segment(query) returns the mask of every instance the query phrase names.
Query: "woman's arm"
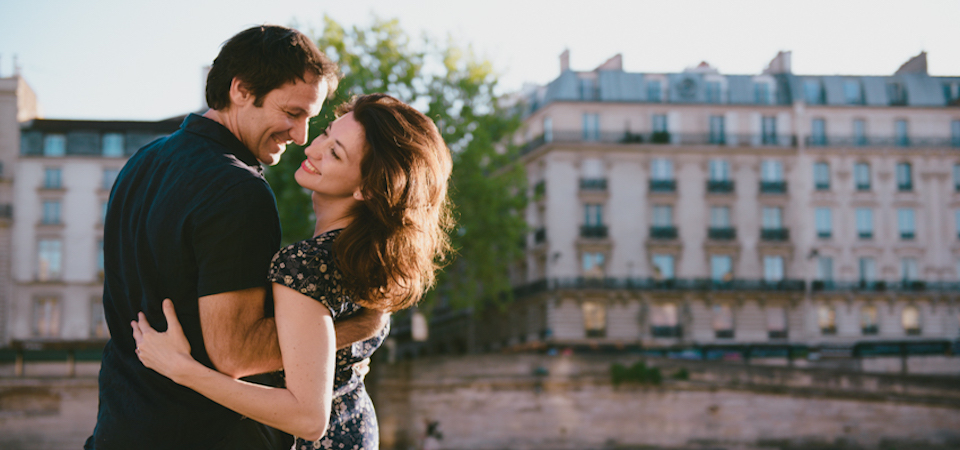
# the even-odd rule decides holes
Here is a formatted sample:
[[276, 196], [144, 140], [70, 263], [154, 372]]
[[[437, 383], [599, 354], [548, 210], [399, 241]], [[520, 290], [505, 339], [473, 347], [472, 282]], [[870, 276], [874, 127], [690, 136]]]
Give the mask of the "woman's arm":
[[323, 304], [292, 289], [273, 283], [277, 329], [286, 380], [287, 389], [271, 388], [236, 380], [200, 364], [190, 356], [190, 349], [175, 314], [172, 302], [165, 300], [162, 306], [168, 323], [168, 332], [157, 333], [141, 313], [139, 322], [133, 323], [139, 358], [148, 367], [232, 410], [257, 421], [308, 440], [318, 440], [326, 431], [331, 405], [335, 361], [335, 335], [331, 313]]

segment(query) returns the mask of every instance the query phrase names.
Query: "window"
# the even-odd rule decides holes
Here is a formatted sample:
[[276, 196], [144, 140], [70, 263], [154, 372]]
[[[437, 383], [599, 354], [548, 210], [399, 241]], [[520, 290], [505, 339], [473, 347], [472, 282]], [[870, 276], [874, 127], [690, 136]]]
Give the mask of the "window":
[[582, 137], [584, 141], [600, 141], [599, 132], [599, 115], [595, 113], [586, 113], [582, 115], [583, 125], [583, 133]]
[[878, 311], [876, 307], [872, 305], [868, 305], [860, 308], [860, 322], [862, 334], [867, 335], [877, 335], [879, 330]]
[[651, 178], [654, 180], [663, 181], [672, 180], [674, 179], [672, 171], [672, 161], [664, 158], [656, 158], [651, 161]]
[[909, 305], [903, 308], [901, 315], [901, 321], [905, 333], [909, 335], [921, 335], [921, 323], [919, 309], [915, 306]]
[[598, 226], [603, 224], [602, 204], [584, 204], [584, 225], [589, 226]]
[[829, 164], [825, 162], [818, 162], [814, 164], [814, 182], [816, 190], [830, 190], [830, 175]]
[[954, 185], [955, 191], [956, 191], [960, 192], [960, 164], [954, 164], [953, 169], [953, 175]]
[[581, 100], [596, 100], [597, 94], [594, 83], [594, 80], [588, 78], [580, 79], [580, 96]]
[[872, 210], [868, 208], [857, 208], [855, 212], [856, 226], [859, 239], [871, 239], [873, 236], [873, 229]]
[[712, 104], [721, 103], [721, 83], [715, 81], [711, 82], [706, 82], [706, 102]]
[[653, 304], [650, 313], [650, 318], [651, 334], [655, 337], [680, 337], [680, 328], [678, 320], [678, 311], [676, 305], [671, 303]]
[[778, 229], [782, 228], [782, 208], [778, 207], [762, 207], [762, 229]]
[[761, 181], [766, 182], [782, 182], [784, 178], [783, 171], [783, 165], [780, 160], [761, 160]]
[[709, 162], [709, 179], [712, 181], [728, 181], [730, 178], [730, 166], [728, 161], [719, 159], [711, 159]]
[[102, 142], [102, 155], [105, 157], [122, 157], [124, 154], [124, 136], [120, 133], [107, 133], [103, 135]]
[[59, 299], [55, 297], [42, 297], [34, 300], [33, 307], [33, 334], [35, 337], [48, 338], [58, 337], [60, 335], [61, 321], [61, 309], [59, 303]]
[[827, 239], [832, 236], [832, 219], [831, 208], [815, 208], [815, 225], [818, 238]]
[[913, 188], [912, 181], [911, 164], [906, 162], [897, 163], [896, 170], [896, 178], [899, 191], [911, 191]]
[[62, 169], [58, 168], [44, 168], [44, 189], [62, 189]]
[[833, 279], [833, 262], [832, 257], [824, 256], [819, 256], [817, 263], [817, 279], [824, 282], [831, 282]]
[[59, 240], [40, 240], [38, 244], [38, 280], [43, 281], [58, 280], [61, 276], [62, 252], [62, 242]]
[[944, 97], [946, 104], [950, 105], [956, 103], [959, 98], [960, 100], [960, 84], [956, 83], [944, 83], [943, 86]]
[[951, 141], [953, 147], [960, 147], [960, 120], [952, 120], [951, 123]]
[[765, 256], [763, 261], [764, 263], [764, 281], [771, 282], [776, 282], [784, 279], [784, 259], [780, 256]]
[[856, 80], [845, 80], [843, 84], [844, 99], [847, 104], [863, 104], [862, 88], [860, 82]]
[[876, 281], [876, 267], [874, 258], [870, 257], [861, 257], [859, 260], [859, 278], [862, 283], [872, 283]]
[[871, 180], [869, 164], [861, 162], [854, 165], [854, 178], [857, 191], [867, 191], [871, 189]]
[[919, 277], [918, 263], [916, 258], [901, 258], [901, 279], [905, 284], [913, 281], [917, 281]]
[[960, 238], [960, 209], [956, 209], [958, 210], [955, 210], [955, 230], [957, 234], [958, 238]]
[[585, 333], [587, 337], [606, 337], [606, 312], [605, 305], [594, 301], [584, 301], [582, 304], [582, 310]]
[[674, 256], [667, 254], [656, 254], [652, 255], [653, 271], [654, 278], [658, 280], [669, 280], [674, 279], [675, 275], [674, 270]]
[[712, 206], [710, 209], [710, 226], [714, 228], [729, 228], [731, 223], [730, 218], [730, 206]]
[[787, 329], [786, 310], [782, 307], [767, 307], [765, 311], [766, 320], [769, 338], [773, 339], [778, 338], [787, 338]]
[[887, 87], [890, 105], [895, 106], [902, 106], [906, 105], [908, 101], [907, 97], [907, 93], [903, 85], [899, 83], [889, 83]]
[[916, 230], [914, 209], [911, 209], [902, 208], [898, 210], [898, 225], [901, 239], [906, 240], [914, 239]]
[[771, 103], [771, 93], [770, 84], [765, 82], [754, 82], [754, 91], [755, 103], [760, 104], [766, 105]]
[[709, 144], [725, 144], [725, 125], [724, 116], [714, 115], [709, 117]]
[[761, 140], [763, 145], [777, 145], [777, 140], [776, 117], [772, 116], [763, 116], [761, 123]]
[[653, 205], [653, 227], [673, 227], [672, 214], [672, 205]]
[[822, 86], [819, 80], [806, 80], [803, 85], [805, 102], [811, 105], [818, 105], [824, 103], [824, 98]]
[[61, 134], [49, 134], [44, 137], [43, 151], [43, 155], [49, 157], [63, 157], [66, 153], [66, 137]]
[[826, 139], [825, 120], [820, 118], [812, 119], [811, 126], [811, 133], [810, 146], [826, 146]]
[[647, 82], [647, 91], [648, 101], [653, 102], [663, 102], [662, 93], [661, 82], [658, 80], [651, 80]]
[[582, 272], [584, 277], [601, 278], [604, 276], [604, 253], [588, 252], [582, 253]]
[[109, 332], [105, 318], [103, 305], [101, 299], [96, 297], [91, 298], [90, 307], [91, 314], [90, 329], [90, 337], [94, 339], [104, 339], [109, 338]]
[[97, 251], [98, 249], [97, 258], [97, 269], [100, 275], [102, 276], [105, 266], [104, 261], [105, 263], [104, 256], [104, 243], [102, 239], [97, 241]]
[[653, 133], [651, 139], [653, 143], [668, 143], [670, 139], [668, 128], [667, 115], [663, 114], [654, 114], [652, 117], [652, 129]]
[[42, 204], [42, 223], [46, 225], [53, 225], [61, 223], [61, 202], [57, 200], [45, 200]]
[[552, 117], [546, 117], [543, 119], [544, 139], [545, 142], [553, 142], [553, 136]]
[[117, 178], [119, 173], [119, 169], [104, 169], [103, 174], [102, 185], [102, 189], [106, 191], [111, 190], [113, 185]]
[[854, 143], [857, 146], [863, 146], [867, 145], [867, 142], [865, 126], [865, 121], [862, 119], [856, 119], [853, 121]]
[[714, 282], [727, 282], [733, 280], [732, 267], [732, 258], [728, 255], [712, 255], [710, 260], [711, 266], [711, 277]]
[[895, 142], [897, 146], [906, 147], [910, 145], [908, 131], [908, 125], [906, 120], [901, 119], [895, 121]]
[[734, 338], [734, 322], [732, 310], [729, 305], [714, 305], [712, 309], [712, 326], [714, 330], [716, 338]]
[[836, 334], [836, 315], [835, 310], [833, 307], [826, 305], [819, 305], [817, 309], [817, 321], [822, 335], [831, 335]]

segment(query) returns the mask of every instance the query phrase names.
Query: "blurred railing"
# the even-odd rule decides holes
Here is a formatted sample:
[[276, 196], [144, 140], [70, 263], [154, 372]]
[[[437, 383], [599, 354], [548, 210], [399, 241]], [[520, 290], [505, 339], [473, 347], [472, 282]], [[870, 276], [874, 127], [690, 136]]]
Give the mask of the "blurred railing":
[[24, 368], [27, 363], [48, 362], [65, 362], [65, 376], [70, 377], [76, 376], [76, 361], [100, 362], [102, 351], [106, 343], [106, 340], [14, 340], [8, 348], [0, 348], [0, 363], [14, 363], [14, 376], [20, 377], [24, 375]]
[[916, 137], [912, 136], [906, 137], [885, 136], [881, 137], [877, 136], [807, 136], [804, 140], [807, 147], [909, 147], [918, 148], [941, 147], [960, 147], [960, 141], [950, 137]]

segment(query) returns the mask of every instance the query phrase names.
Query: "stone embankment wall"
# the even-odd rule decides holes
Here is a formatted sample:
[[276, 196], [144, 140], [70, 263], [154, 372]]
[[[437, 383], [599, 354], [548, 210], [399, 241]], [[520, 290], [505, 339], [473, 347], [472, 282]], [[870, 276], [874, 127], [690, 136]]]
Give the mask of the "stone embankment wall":
[[0, 450], [28, 450], [81, 449], [86, 439], [92, 432], [96, 421], [98, 398], [98, 386], [96, 377], [87, 376], [79, 378], [0, 378]]
[[[442, 448], [451, 450], [536, 449], [548, 450], [662, 448], [835, 448], [876, 448], [898, 442], [897, 448], [960, 448], [960, 376], [902, 376], [779, 367], [664, 360], [648, 360], [647, 364], [659, 367], [665, 378], [661, 385], [611, 384], [610, 368], [612, 363], [634, 364], [640, 358], [519, 355], [486, 355], [437, 359], [422, 359], [394, 364], [376, 364], [369, 380], [381, 426], [381, 449], [417, 449], [427, 423], [437, 421], [443, 435]], [[689, 380], [669, 379], [683, 367], [689, 375]]]

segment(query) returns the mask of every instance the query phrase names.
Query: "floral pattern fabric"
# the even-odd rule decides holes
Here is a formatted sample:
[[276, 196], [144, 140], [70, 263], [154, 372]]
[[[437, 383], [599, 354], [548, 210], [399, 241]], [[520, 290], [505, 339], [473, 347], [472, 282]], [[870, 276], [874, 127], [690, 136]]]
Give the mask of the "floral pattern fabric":
[[[326, 434], [318, 441], [309, 441], [297, 438], [293, 450], [331, 449], [340, 450], [372, 450], [378, 448], [379, 431], [374, 408], [360, 376], [354, 372], [353, 365], [370, 357], [383, 342], [389, 332], [389, 325], [376, 336], [336, 352], [336, 370], [330, 420]], [[289, 287], [320, 302], [330, 309], [334, 322], [348, 318], [360, 312], [364, 308], [350, 301], [341, 286], [342, 275], [336, 267], [332, 251], [332, 242], [341, 230], [334, 230], [310, 239], [295, 243], [279, 251], [273, 258], [268, 277], [270, 281]]]

